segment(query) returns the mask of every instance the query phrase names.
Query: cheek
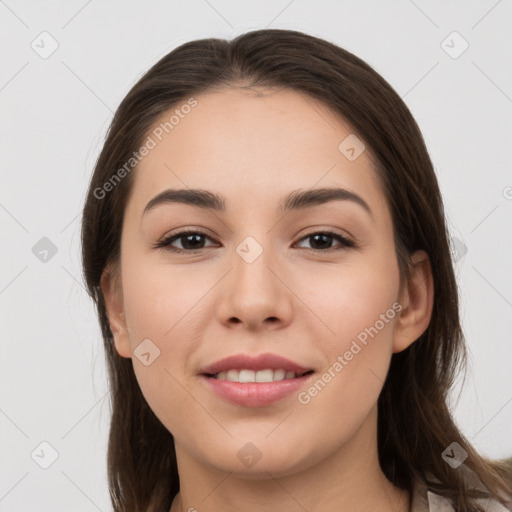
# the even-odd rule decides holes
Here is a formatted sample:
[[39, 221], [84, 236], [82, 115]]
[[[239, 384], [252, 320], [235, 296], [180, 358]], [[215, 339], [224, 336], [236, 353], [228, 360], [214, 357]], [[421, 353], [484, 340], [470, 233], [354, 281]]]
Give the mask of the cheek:
[[211, 286], [208, 282], [213, 281], [212, 276], [203, 278], [196, 273], [175, 267], [155, 263], [147, 258], [148, 263], [127, 260], [123, 273], [123, 282], [124, 304], [129, 332], [133, 342], [141, 336], [163, 340], [170, 338], [175, 331], [180, 331], [190, 323], [190, 315], [194, 315], [202, 297]]
[[[212, 277], [206, 278], [189, 271], [184, 272], [166, 265], [158, 265], [151, 261], [147, 263], [134, 257], [123, 260], [123, 285], [124, 307], [130, 343], [133, 353], [132, 359], [135, 374], [143, 395], [155, 414], [171, 432], [186, 430], [186, 423], [197, 414], [197, 405], [186, 391], [188, 385], [184, 373], [184, 365], [196, 349], [199, 342], [198, 332], [202, 330], [197, 321], [200, 314], [201, 319], [207, 319], [207, 314], [201, 315], [202, 298], [215, 282]], [[179, 415], [171, 414], [171, 411], [180, 411]]]
[[[398, 267], [391, 263], [385, 267], [369, 259], [360, 261], [356, 264], [336, 267], [321, 276], [317, 276], [313, 282], [309, 279], [309, 287], [301, 283], [303, 300], [318, 317], [317, 322], [323, 321], [326, 338], [332, 339], [332, 347], [342, 346], [356, 337], [359, 333], [372, 326], [391, 308], [398, 296]], [[391, 310], [385, 320], [394, 319], [395, 311]], [[378, 330], [382, 329], [380, 321]]]
[[[368, 264], [336, 271], [325, 280], [323, 289], [316, 287], [314, 293], [308, 294], [308, 304], [312, 311], [318, 312], [319, 319], [310, 315], [310, 330], [325, 333], [317, 338], [318, 347], [323, 353], [325, 366], [319, 374], [318, 378], [298, 402], [309, 406], [319, 412], [334, 406], [340, 408], [352, 417], [354, 425], [367, 414], [377, 399], [385, 379], [392, 353], [393, 330], [400, 306], [396, 301], [398, 293], [398, 268], [391, 263], [384, 269], [379, 265], [369, 262]], [[340, 422], [349, 427], [346, 418], [339, 417], [339, 421], [334, 421], [333, 428], [340, 428]]]

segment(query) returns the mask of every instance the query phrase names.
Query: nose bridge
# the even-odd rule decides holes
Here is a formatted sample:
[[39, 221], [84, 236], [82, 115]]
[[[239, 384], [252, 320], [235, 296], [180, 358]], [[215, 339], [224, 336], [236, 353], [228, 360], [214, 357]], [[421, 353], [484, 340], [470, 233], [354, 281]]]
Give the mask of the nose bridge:
[[272, 229], [273, 218], [263, 213], [271, 210], [271, 204], [265, 206], [261, 200], [253, 201], [250, 200], [244, 204], [239, 204], [239, 213], [238, 222], [235, 229], [238, 240], [234, 247], [235, 252], [233, 264], [237, 267], [237, 272], [246, 273], [250, 275], [254, 274], [254, 269], [251, 267], [256, 264], [257, 273], [269, 272], [267, 265], [271, 267], [276, 264], [276, 251], [277, 245], [275, 242], [276, 229]]
[[233, 276], [235, 289], [238, 283], [243, 289], [246, 285], [252, 288], [254, 297], [263, 292], [269, 293], [276, 283], [274, 282], [275, 278], [270, 269], [276, 266], [276, 257], [274, 245], [271, 241], [271, 236], [259, 234], [248, 234], [235, 248], [235, 253], [233, 257], [234, 272]]

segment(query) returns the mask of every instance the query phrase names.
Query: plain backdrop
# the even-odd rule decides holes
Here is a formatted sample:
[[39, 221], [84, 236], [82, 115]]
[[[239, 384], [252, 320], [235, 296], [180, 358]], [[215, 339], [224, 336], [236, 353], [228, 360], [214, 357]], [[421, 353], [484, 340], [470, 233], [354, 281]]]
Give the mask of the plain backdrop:
[[118, 104], [141, 74], [170, 50], [187, 41], [207, 37], [231, 38], [245, 31], [267, 27], [300, 30], [332, 41], [367, 61], [395, 88], [412, 112], [423, 133], [442, 188], [449, 227], [457, 255], [456, 270], [460, 288], [463, 324], [472, 360], [466, 383], [453, 391], [454, 414], [463, 432], [485, 456], [498, 457], [512, 456], [512, 282], [510, 266], [512, 259], [512, 148], [511, 141], [512, 119], [512, 3], [506, 0], [454, 1], [351, 1], [303, 0], [247, 1], [221, 0], [161, 1], [82, 0], [39, 2], [0, 0], [1, 185], [0, 189], [1, 263], [0, 283], [1, 341], [0, 374], [0, 511], [111, 511], [105, 472], [109, 410], [102, 343], [95, 312], [82, 284], [80, 259], [80, 216], [87, 185], [109, 123]]

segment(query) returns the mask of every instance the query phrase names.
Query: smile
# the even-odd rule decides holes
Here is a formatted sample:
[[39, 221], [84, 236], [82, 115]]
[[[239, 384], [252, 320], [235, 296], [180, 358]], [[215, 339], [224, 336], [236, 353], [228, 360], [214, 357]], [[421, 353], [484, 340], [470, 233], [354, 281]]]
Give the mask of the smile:
[[219, 380], [226, 380], [231, 382], [250, 383], [263, 383], [274, 382], [284, 380], [294, 379], [303, 375], [306, 373], [311, 373], [311, 371], [302, 373], [298, 373], [291, 371], [287, 371], [283, 369], [269, 369], [271, 368], [257, 371], [246, 369], [236, 370], [238, 369], [232, 369], [227, 371], [223, 371], [211, 376]]
[[[293, 394], [297, 393], [304, 387], [314, 373], [312, 369], [301, 375], [297, 375], [293, 372], [288, 372], [284, 375], [284, 370], [273, 370], [269, 369], [256, 372], [249, 370], [231, 370], [215, 375], [203, 375], [199, 376], [208, 389], [221, 399], [235, 405], [246, 407], [264, 407], [280, 401]], [[256, 381], [256, 376], [259, 372], [261, 379], [267, 379], [263, 381]], [[272, 380], [269, 379], [272, 373]]]

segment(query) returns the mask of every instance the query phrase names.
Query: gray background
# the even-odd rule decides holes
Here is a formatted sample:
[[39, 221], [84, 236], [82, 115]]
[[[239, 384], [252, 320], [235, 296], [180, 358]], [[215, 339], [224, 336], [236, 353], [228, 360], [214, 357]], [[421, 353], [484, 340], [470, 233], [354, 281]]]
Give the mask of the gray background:
[[[0, 361], [0, 424], [1, 434], [0, 511], [111, 511], [105, 475], [106, 441], [109, 413], [102, 344], [94, 311], [82, 285], [79, 255], [80, 212], [92, 169], [113, 111], [139, 76], [168, 51], [189, 40], [207, 37], [230, 38], [248, 30], [266, 27], [298, 29], [327, 39], [362, 57], [388, 80], [409, 106], [424, 134], [444, 195], [450, 231], [455, 240], [464, 327], [471, 355], [471, 368], [464, 386], [453, 390], [454, 414], [464, 433], [482, 453], [491, 457], [512, 456], [512, 389], [512, 295], [511, 260], [512, 179], [511, 164], [512, 93], [511, 50], [512, 2], [508, 0], [456, 1], [262, 1], [206, 0], [151, 2], [88, 0], [34, 2], [0, 1], [1, 73], [0, 82], [1, 120], [0, 259], [1, 356]], [[50, 56], [44, 55], [56, 40], [58, 47]], [[45, 253], [49, 245], [46, 236], [58, 251]], [[59, 455], [47, 469], [40, 467], [52, 463], [52, 449]]]

